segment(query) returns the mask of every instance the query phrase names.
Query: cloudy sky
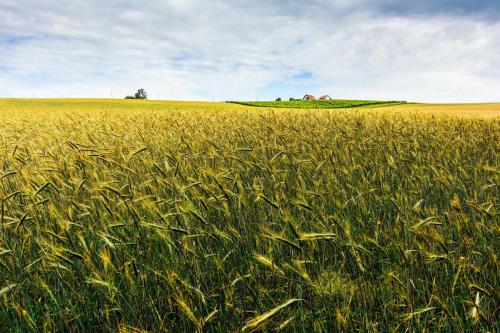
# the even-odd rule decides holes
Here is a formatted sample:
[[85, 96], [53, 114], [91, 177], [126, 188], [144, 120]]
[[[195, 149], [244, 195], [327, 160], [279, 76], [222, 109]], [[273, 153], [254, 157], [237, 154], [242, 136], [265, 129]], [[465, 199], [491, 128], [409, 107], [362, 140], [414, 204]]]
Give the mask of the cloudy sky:
[[232, 99], [260, 100], [281, 97], [301, 97], [306, 92], [345, 98], [365, 98], [436, 102], [500, 101], [500, 1], [496, 0], [311, 0], [153, 0], [141, 1], [119, 0], [0, 0], [0, 97], [122, 97], [144, 87], [152, 98], [177, 99], [227, 100]]

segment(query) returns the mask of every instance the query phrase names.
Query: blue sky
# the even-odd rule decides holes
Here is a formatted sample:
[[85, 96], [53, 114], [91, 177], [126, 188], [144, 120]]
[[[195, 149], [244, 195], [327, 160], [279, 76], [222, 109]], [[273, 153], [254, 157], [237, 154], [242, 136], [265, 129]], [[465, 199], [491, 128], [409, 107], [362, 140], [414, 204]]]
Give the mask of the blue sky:
[[142, 87], [155, 97], [159, 95], [161, 99], [245, 100], [301, 97], [304, 93], [325, 94], [341, 98], [401, 99], [413, 101], [440, 102], [500, 101], [500, 63], [497, 59], [500, 52], [500, 1], [430, 0], [413, 1], [379, 0], [315, 0], [307, 2], [295, 0], [151, 0], [144, 2], [124, 0], [60, 0], [1, 0], [0, 9], [0, 97], [122, 97]]

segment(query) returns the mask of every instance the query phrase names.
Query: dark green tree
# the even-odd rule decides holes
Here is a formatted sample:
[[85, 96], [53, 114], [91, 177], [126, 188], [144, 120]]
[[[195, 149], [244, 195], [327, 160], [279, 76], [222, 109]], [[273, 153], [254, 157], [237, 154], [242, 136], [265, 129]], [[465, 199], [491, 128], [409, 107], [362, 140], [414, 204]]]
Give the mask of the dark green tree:
[[147, 92], [145, 90], [141, 88], [142, 89], [140, 89], [136, 92], [135, 97], [137, 99], [141, 99], [143, 100], [147, 99]]

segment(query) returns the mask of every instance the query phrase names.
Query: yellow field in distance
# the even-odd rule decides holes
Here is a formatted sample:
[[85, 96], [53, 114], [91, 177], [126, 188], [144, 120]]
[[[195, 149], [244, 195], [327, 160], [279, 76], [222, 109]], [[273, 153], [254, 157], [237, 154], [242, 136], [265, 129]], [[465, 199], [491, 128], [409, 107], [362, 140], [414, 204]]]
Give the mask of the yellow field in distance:
[[[117, 110], [130, 111], [189, 110], [205, 111], [255, 110], [260, 110], [260, 108], [251, 107], [234, 104], [215, 102], [181, 101], [160, 101], [150, 100], [146, 101], [111, 99], [0, 99], [0, 112], [11, 111], [55, 111], [57, 110], [69, 112], [74, 111], [112, 111]], [[373, 110], [377, 112], [392, 113], [402, 113], [429, 115], [439, 115], [467, 117], [495, 118], [500, 117], [500, 103], [448, 104], [436, 104], [411, 103], [395, 106], [371, 108], [365, 108], [359, 109], [365, 112], [369, 112]], [[282, 110], [291, 110], [289, 109], [279, 109]]]

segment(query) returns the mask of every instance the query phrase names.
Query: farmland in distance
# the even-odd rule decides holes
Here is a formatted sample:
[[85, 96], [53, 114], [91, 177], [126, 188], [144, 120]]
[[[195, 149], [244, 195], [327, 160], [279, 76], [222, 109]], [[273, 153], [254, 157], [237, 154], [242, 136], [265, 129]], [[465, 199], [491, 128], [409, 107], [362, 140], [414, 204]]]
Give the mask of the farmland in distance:
[[289, 108], [312, 109], [334, 109], [353, 108], [374, 107], [391, 106], [405, 104], [407, 103], [404, 101], [384, 101], [362, 100], [352, 100], [333, 99], [329, 100], [300, 100], [278, 101], [252, 101], [246, 102], [232, 101], [231, 103], [249, 106], [257, 107], [280, 108]]

